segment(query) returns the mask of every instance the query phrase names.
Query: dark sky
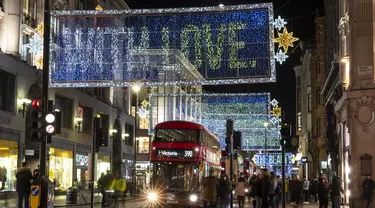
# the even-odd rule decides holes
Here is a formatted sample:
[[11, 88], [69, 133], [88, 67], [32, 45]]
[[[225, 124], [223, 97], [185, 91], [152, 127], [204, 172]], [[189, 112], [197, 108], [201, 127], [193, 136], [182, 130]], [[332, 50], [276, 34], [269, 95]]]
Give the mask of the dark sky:
[[[301, 53], [298, 47], [293, 53], [287, 54], [290, 56], [286, 63], [282, 65], [277, 64], [277, 83], [257, 84], [231, 85], [213, 86], [205, 86], [204, 90], [208, 92], [271, 92], [271, 97], [276, 99], [280, 102], [280, 106], [285, 110], [285, 116], [286, 122], [295, 124], [295, 77], [293, 67], [299, 64]], [[287, 27], [289, 32], [294, 32], [294, 36], [304, 40], [309, 37], [313, 37], [315, 28], [314, 20], [315, 16], [315, 9], [318, 8], [322, 16], [324, 12], [324, 0], [274, 0], [273, 3], [274, 4], [275, 18], [279, 15], [288, 22]], [[221, 3], [225, 5], [235, 5], [268, 2], [270, 1], [234, 0], [126, 0], [127, 4], [133, 9], [152, 8], [168, 8], [189, 7], [212, 6], [216, 6]], [[289, 49], [290, 53], [293, 49]]]

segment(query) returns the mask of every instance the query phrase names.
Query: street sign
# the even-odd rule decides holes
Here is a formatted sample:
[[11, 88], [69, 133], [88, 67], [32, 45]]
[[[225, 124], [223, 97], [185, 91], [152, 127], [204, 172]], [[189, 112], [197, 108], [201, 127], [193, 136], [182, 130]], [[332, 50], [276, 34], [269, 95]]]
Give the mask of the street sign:
[[30, 208], [38, 208], [40, 205], [41, 193], [41, 189], [40, 185], [31, 185], [30, 190]]
[[305, 157], [301, 157], [301, 163], [305, 164], [306, 162], [307, 164], [307, 159], [309, 158]]
[[49, 87], [98, 87], [131, 86], [138, 82], [144, 86], [187, 85], [205, 85], [276, 82], [274, 44], [273, 7], [272, 3], [261, 3], [257, 4], [217, 7], [132, 10], [74, 11], [55, 11], [51, 13], [51, 18], [50, 61]]

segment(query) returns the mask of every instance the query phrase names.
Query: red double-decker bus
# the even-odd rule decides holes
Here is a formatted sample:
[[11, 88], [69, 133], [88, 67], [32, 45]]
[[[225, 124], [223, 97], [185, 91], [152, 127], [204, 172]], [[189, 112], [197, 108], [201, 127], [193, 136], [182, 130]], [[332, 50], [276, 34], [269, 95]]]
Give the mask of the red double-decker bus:
[[219, 140], [202, 125], [197, 123], [184, 121], [167, 121], [156, 125], [154, 137], [152, 144], [151, 159], [153, 170], [152, 179], [153, 189], [159, 193], [149, 192], [149, 199], [157, 201], [164, 207], [171, 206], [197, 206], [201, 202], [200, 195], [202, 189], [201, 185], [204, 177], [208, 176], [210, 171], [214, 170], [216, 175], [220, 173], [220, 167], [221, 152]]

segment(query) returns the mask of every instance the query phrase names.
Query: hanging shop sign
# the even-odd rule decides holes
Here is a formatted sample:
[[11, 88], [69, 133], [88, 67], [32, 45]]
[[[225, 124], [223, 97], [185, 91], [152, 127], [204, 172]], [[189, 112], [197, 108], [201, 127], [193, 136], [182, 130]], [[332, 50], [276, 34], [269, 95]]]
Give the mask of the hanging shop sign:
[[78, 11], [56, 11], [51, 13], [50, 66], [50, 87], [94, 87], [129, 86], [142, 80], [139, 84], [145, 86], [186, 85], [198, 84], [203, 85], [276, 82], [275, 65], [275, 42], [286, 42], [274, 38], [274, 28], [273, 7], [272, 3], [218, 7], [185, 8], [165, 9], [128, 10]]

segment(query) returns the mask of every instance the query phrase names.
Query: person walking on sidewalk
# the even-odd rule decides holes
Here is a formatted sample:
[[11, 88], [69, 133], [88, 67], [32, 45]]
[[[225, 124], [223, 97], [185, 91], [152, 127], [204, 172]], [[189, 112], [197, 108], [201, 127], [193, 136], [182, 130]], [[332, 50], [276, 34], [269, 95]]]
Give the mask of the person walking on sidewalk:
[[253, 181], [251, 187], [252, 185], [251, 191], [252, 189], [252, 195], [256, 198], [255, 203], [253, 203], [253, 208], [262, 208], [262, 179], [263, 177], [261, 173], [258, 173], [258, 174], [255, 180]]
[[245, 193], [245, 188], [247, 184], [246, 183], [246, 179], [244, 177], [244, 173], [240, 173], [240, 176], [237, 183], [237, 188], [236, 190], [238, 202], [239, 208], [244, 208], [245, 199], [246, 191]]
[[363, 182], [363, 194], [364, 198], [367, 202], [367, 206], [365, 207], [369, 208], [372, 200], [372, 195], [375, 185], [374, 181], [371, 179], [371, 175], [367, 175], [367, 177]]
[[30, 191], [32, 176], [31, 169], [26, 166], [29, 165], [25, 162], [23, 162], [22, 165], [22, 167], [17, 170], [16, 175], [16, 190], [18, 194], [18, 208], [22, 208], [23, 200], [25, 201], [24, 207], [27, 208], [29, 208], [29, 201]]
[[270, 175], [269, 193], [269, 206], [272, 208], [276, 208], [276, 198], [279, 193], [278, 184], [278, 182], [276, 176], [274, 172], [271, 172]]
[[302, 182], [299, 180], [298, 180], [296, 175], [293, 175], [291, 181], [289, 181], [289, 188], [291, 197], [291, 201], [293, 205], [294, 203], [294, 207], [298, 207], [301, 199], [302, 191]]
[[228, 197], [230, 193], [230, 187], [229, 189], [230, 183], [228, 178], [225, 174], [223, 177], [222, 175], [220, 181], [219, 186], [219, 190], [217, 194], [218, 194], [220, 201], [220, 207], [222, 208], [226, 208], [229, 202]]
[[309, 180], [305, 179], [307, 178], [305, 176], [303, 179], [303, 193], [305, 198], [304, 203], [304, 204], [308, 204], [309, 202], [309, 192], [310, 184]]
[[311, 189], [311, 193], [314, 197], [314, 201], [315, 199], [314, 203], [318, 203], [318, 192], [319, 182], [315, 177], [312, 182]]
[[319, 177], [318, 189], [317, 194], [318, 192], [319, 204], [319, 208], [328, 208], [328, 198], [329, 186], [327, 181], [325, 177], [324, 176], [320, 178]]
[[263, 169], [262, 172], [262, 177], [263, 175], [262, 182], [262, 208], [269, 208], [268, 200], [269, 198], [269, 190], [270, 178], [268, 174], [268, 170], [267, 169]]
[[336, 177], [336, 173], [333, 173], [333, 177], [331, 187], [332, 206], [332, 208], [340, 208], [341, 202], [341, 192], [343, 192], [342, 184], [342, 180], [337, 176]]

